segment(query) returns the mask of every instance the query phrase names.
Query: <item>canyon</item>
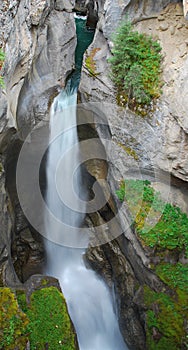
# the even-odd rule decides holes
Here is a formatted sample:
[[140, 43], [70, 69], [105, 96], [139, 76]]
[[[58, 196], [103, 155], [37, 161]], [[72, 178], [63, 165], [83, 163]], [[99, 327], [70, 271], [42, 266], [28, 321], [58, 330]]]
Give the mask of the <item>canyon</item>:
[[[0, 6], [1, 19], [0, 36], [0, 44], [5, 49], [6, 56], [3, 72], [6, 89], [2, 88], [0, 94], [0, 209], [1, 226], [0, 249], [0, 285], [25, 290], [36, 274], [43, 274], [46, 258], [46, 253], [43, 238], [29, 220], [22, 207], [17, 191], [16, 180], [17, 164], [24, 142], [34, 141], [33, 155], [41, 152], [45, 146], [39, 137], [34, 137], [44, 129], [44, 135], [48, 134], [49, 111], [54, 99], [65, 85], [75, 67], [76, 31], [74, 12], [87, 16], [87, 24], [90, 29], [96, 28], [94, 38], [84, 56], [78, 95], [77, 115], [78, 129], [84, 166], [84, 175], [90, 189], [89, 196], [93, 197], [95, 193], [93, 185], [97, 182], [104, 201], [103, 206], [92, 212], [88, 211], [86, 218], [86, 226], [93, 229], [96, 234], [91, 235], [89, 245], [84, 256], [85, 265], [97, 272], [105, 282], [114, 297], [120, 329], [125, 342], [130, 349], [140, 350], [147, 349], [146, 304], [144, 297], [145, 289], [149, 288], [155, 293], [163, 293], [168, 296], [172, 296], [174, 292], [155, 272], [152, 267], [158, 257], [154, 249], [150, 249], [142, 244], [130, 222], [130, 214], [125, 202], [121, 204], [115, 193], [123, 179], [132, 177], [151, 180], [156, 188], [174, 205], [178, 205], [184, 213], [188, 213], [188, 133], [187, 104], [188, 44], [187, 35], [188, 27], [186, 2], [165, 0], [155, 1], [120, 0], [76, 1], [46, 0], [6, 0]], [[110, 76], [110, 66], [108, 62], [113, 46], [113, 33], [126, 14], [132, 22], [135, 30], [149, 35], [158, 40], [162, 48], [162, 93], [149, 113], [145, 117], [117, 103], [116, 90]], [[41, 192], [45, 193], [46, 185], [45, 170], [46, 162], [45, 155], [40, 168], [39, 180]], [[30, 204], [26, 211], [33, 207], [33, 215], [37, 215], [39, 223], [41, 213], [36, 210], [35, 195], [31, 188], [29, 199]], [[180, 254], [174, 257], [168, 252], [166, 256], [167, 261], [188, 263], [186, 258]], [[153, 340], [157, 342], [163, 335], [154, 325], [151, 329]], [[35, 164], [35, 156], [29, 154], [25, 164], [31, 171]], [[96, 150], [87, 148], [82, 141], [94, 138]], [[180, 349], [186, 349], [186, 342], [183, 337]], [[187, 330], [187, 322], [182, 326]]]

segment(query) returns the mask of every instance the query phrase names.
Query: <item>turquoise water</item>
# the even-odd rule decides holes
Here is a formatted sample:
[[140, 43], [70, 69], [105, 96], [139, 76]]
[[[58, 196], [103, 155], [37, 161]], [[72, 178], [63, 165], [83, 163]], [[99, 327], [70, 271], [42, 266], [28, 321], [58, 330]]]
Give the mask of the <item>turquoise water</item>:
[[82, 17], [77, 16], [75, 19], [76, 26], [77, 40], [77, 45], [75, 53], [75, 70], [71, 76], [69, 80], [70, 88], [73, 89], [77, 89], [79, 85], [81, 74], [82, 64], [83, 60], [83, 56], [86, 50], [91, 43], [93, 39], [95, 31], [93, 30], [88, 30], [86, 26], [86, 19], [82, 19], [84, 18]]

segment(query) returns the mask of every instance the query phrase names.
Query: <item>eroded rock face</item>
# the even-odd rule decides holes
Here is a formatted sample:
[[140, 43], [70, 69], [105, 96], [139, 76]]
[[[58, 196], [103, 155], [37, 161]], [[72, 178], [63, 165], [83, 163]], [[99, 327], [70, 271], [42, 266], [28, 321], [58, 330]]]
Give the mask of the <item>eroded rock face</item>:
[[[126, 153], [130, 153], [133, 149], [135, 157], [132, 157], [136, 167], [141, 167], [152, 164], [165, 171], [171, 173], [175, 176], [185, 181], [188, 181], [188, 174], [187, 163], [188, 165], [187, 152], [188, 143], [187, 134], [187, 109], [188, 109], [186, 96], [187, 92], [186, 84], [187, 80], [187, 50], [186, 40], [187, 34], [187, 23], [183, 16], [183, 8], [181, 3], [169, 4], [164, 10], [154, 13], [155, 6], [152, 7], [153, 15], [146, 20], [142, 21], [140, 16], [135, 28], [159, 39], [162, 48], [163, 60], [163, 76], [164, 82], [163, 89], [163, 93], [157, 103], [157, 108], [149, 119], [147, 117], [144, 119], [125, 109], [121, 109], [116, 103], [114, 87], [109, 77], [110, 73], [109, 67], [107, 61], [110, 55], [110, 49], [112, 45], [110, 34], [106, 28], [112, 28], [108, 13], [110, 11], [111, 16], [114, 16], [110, 9], [110, 3], [100, 18], [94, 41], [88, 50], [85, 57], [92, 57], [94, 69], [91, 74], [88, 64], [84, 64], [81, 81], [80, 90], [82, 97], [82, 101], [92, 101], [105, 103], [105, 112], [109, 121], [113, 139], [116, 142], [127, 148], [127, 152], [121, 157], [123, 150], [118, 147], [121, 161], [126, 158]], [[119, 160], [117, 158], [117, 152], [114, 146], [114, 151], [115, 167], [121, 167]], [[140, 6], [135, 13], [135, 19], [140, 13]], [[127, 159], [125, 159], [123, 167], [126, 168]], [[135, 122], [140, 128], [134, 128]], [[160, 10], [163, 5], [161, 1], [161, 6], [156, 8]]]
[[188, 18], [188, 4], [187, 0], [183, 0], [184, 11], [184, 15], [187, 20]]
[[[149, 178], [153, 176], [157, 182], [171, 183], [169, 174], [173, 174], [176, 178], [183, 180], [185, 185], [188, 180], [187, 159], [188, 138], [187, 127], [187, 101], [184, 96], [188, 93], [186, 85], [187, 77], [187, 23], [184, 18], [182, 2], [174, 1], [106, 1], [101, 12], [94, 40], [92, 44], [86, 52], [80, 87], [81, 102], [95, 102], [100, 106], [101, 114], [106, 116], [112, 137], [110, 144], [105, 141], [106, 136], [103, 128], [96, 121], [96, 128], [105, 148], [109, 162], [108, 173], [108, 180], [112, 193], [116, 191], [122, 179], [131, 176], [142, 177], [145, 172]], [[145, 320], [145, 314], [142, 285], [147, 285], [157, 292], [162, 291], [164, 287], [161, 282], [151, 270], [150, 265], [155, 256], [151, 258], [150, 253], [144, 251], [135, 234], [131, 229], [127, 229], [128, 212], [126, 206], [120, 212], [118, 223], [122, 229], [123, 235], [107, 244], [89, 248], [85, 257], [90, 265], [102, 275], [110, 287], [114, 286], [118, 305], [120, 327], [125, 340], [132, 349], [146, 349]], [[115, 89], [109, 76], [108, 58], [111, 54], [112, 43], [111, 35], [121, 18], [127, 11], [134, 24], [136, 29], [158, 38], [162, 47], [163, 61], [163, 77], [164, 81], [163, 92], [152, 115], [144, 118], [125, 108], [118, 106], [116, 102]], [[93, 226], [99, 225], [106, 215], [100, 213], [90, 216]], [[107, 225], [109, 230], [114, 231], [118, 228]], [[101, 234], [105, 236], [108, 233], [104, 230]], [[119, 205], [114, 196], [117, 206]]]
[[54, 3], [49, 1], [41, 1], [43, 2], [32, 1], [28, 4], [21, 0], [14, 19], [14, 26], [6, 42], [6, 57], [5, 69], [7, 73], [6, 81], [7, 85], [8, 114], [9, 118], [13, 117], [22, 136], [24, 139], [27, 134], [38, 121], [43, 119], [48, 115], [50, 97], [57, 92], [58, 87], [65, 84], [65, 80], [74, 67], [74, 54], [76, 43], [75, 26], [73, 14], [64, 11], [66, 7], [61, 4], [62, 8], [56, 3], [54, 8]]
[[[34, 273], [41, 273], [44, 259], [44, 251], [42, 242], [39, 236], [29, 225], [22, 211], [16, 191], [16, 163], [24, 139], [37, 123], [49, 118], [49, 109], [54, 97], [65, 83], [67, 77], [74, 67], [74, 58], [76, 43], [76, 31], [74, 17], [72, 11], [75, 5], [75, 1], [34, 0], [22, 1], [6, 0], [0, 4], [1, 21], [0, 32], [0, 41], [6, 52], [6, 58], [4, 66], [6, 89], [1, 95], [0, 104], [1, 108], [0, 117], [0, 126], [1, 130], [0, 141], [0, 151], [3, 155], [2, 159], [5, 164], [5, 173], [2, 177], [2, 193], [6, 186], [7, 193], [1, 195], [1, 211], [7, 220], [2, 221], [2, 233], [0, 241], [1, 253], [1, 275], [4, 283], [11, 286], [19, 282], [14, 270], [15, 268], [19, 279], [23, 282]], [[5, 272], [5, 261], [8, 267]]]

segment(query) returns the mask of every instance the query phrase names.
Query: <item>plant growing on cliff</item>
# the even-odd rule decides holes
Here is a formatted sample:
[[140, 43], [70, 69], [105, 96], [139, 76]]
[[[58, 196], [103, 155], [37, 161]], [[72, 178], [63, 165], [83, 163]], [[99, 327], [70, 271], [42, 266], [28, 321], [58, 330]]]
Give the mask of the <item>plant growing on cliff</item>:
[[114, 38], [114, 47], [112, 51], [112, 56], [109, 60], [111, 67], [112, 75], [111, 73], [112, 79], [117, 88], [118, 96], [124, 96], [124, 101], [133, 106], [136, 103], [141, 105], [150, 104], [151, 100], [160, 96], [160, 78], [161, 48], [158, 42], [153, 40], [152, 37], [134, 31], [130, 22], [125, 21], [120, 25]]
[[166, 249], [171, 250], [175, 249], [180, 252], [184, 250], [188, 257], [188, 218], [186, 214], [182, 212], [178, 207], [165, 202], [160, 198], [160, 194], [155, 191], [150, 185], [150, 182], [146, 180], [147, 181], [129, 179], [122, 182], [121, 187], [115, 192], [121, 201], [126, 200], [133, 218], [134, 224], [139, 237], [143, 244], [152, 248], [156, 247], [161, 250]]
[[100, 51], [100, 48], [93, 48], [88, 56], [87, 50], [86, 53], [85, 65], [90, 75], [90, 76], [95, 77], [100, 74], [98, 72], [97, 74], [96, 68], [96, 64], [94, 58], [97, 52]]
[[[1, 48], [0, 51], [0, 72], [1, 74], [1, 70], [5, 59], [5, 54]], [[0, 73], [0, 86], [3, 87], [4, 87], [4, 81]]]
[[[121, 201], [126, 201], [132, 218], [135, 231], [140, 242], [151, 258], [151, 264], [150, 266], [161, 280], [168, 288], [162, 293], [158, 293], [147, 286], [144, 287], [144, 301], [147, 309], [146, 314], [146, 325], [147, 343], [148, 349], [155, 350], [164, 350], [169, 349], [178, 350], [187, 348], [186, 328], [187, 326], [186, 321], [188, 314], [188, 265], [180, 261], [179, 257], [188, 253], [188, 216], [177, 207], [165, 202], [161, 199], [160, 194], [153, 189], [149, 181], [129, 179], [122, 182], [120, 187], [116, 193], [118, 197]], [[157, 259], [152, 262], [153, 257]]]

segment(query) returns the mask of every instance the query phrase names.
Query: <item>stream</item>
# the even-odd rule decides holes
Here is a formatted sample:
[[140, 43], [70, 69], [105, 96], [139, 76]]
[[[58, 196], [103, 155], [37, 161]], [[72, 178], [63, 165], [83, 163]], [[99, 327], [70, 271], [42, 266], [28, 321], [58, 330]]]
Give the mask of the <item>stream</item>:
[[[85, 29], [85, 22], [83, 18], [76, 18], [78, 42], [76, 52], [76, 70], [69, 79], [66, 86], [54, 100], [51, 108], [50, 125], [50, 145], [48, 151], [47, 167], [46, 171], [47, 181], [47, 186], [46, 201], [52, 214], [58, 218], [60, 225], [48, 222], [47, 217], [45, 224], [47, 237], [54, 235], [56, 244], [48, 240], [46, 242], [47, 264], [45, 273], [58, 278], [67, 303], [69, 312], [77, 333], [78, 341], [80, 350], [128, 350], [120, 332], [116, 313], [116, 309], [114, 301], [106, 285], [94, 271], [86, 268], [83, 259], [83, 255], [85, 251], [81, 247], [87, 245], [87, 236], [83, 236], [80, 228], [84, 218], [85, 204], [84, 200], [79, 201], [79, 193], [83, 191], [82, 182], [82, 175], [79, 169], [79, 146], [76, 123], [77, 91], [79, 83], [83, 53], [91, 42], [93, 37], [94, 33]], [[73, 242], [72, 247], [69, 241]]]

